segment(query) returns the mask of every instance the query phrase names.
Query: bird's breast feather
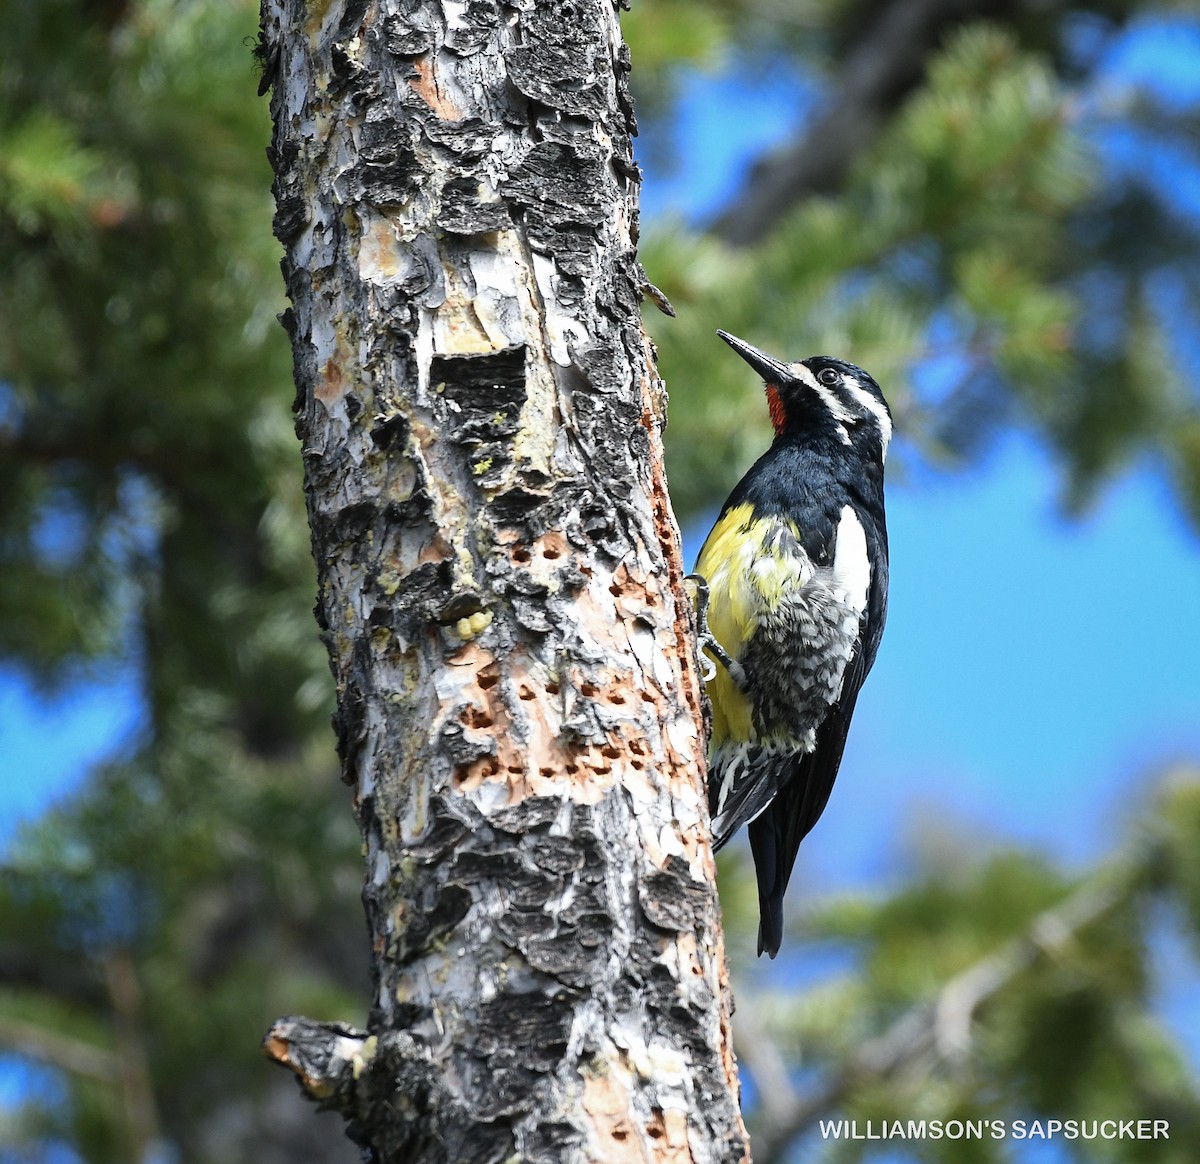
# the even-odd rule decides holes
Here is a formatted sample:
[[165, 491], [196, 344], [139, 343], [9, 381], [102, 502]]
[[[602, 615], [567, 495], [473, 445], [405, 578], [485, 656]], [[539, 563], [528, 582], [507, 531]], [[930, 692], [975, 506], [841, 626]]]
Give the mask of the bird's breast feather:
[[710, 595], [709, 628], [725, 650], [735, 658], [757, 629], [762, 619], [788, 592], [805, 585], [814, 577], [815, 570], [792, 522], [775, 515], [755, 517], [753, 507], [748, 503], [730, 508], [717, 522], [703, 546], [695, 569], [707, 580]]

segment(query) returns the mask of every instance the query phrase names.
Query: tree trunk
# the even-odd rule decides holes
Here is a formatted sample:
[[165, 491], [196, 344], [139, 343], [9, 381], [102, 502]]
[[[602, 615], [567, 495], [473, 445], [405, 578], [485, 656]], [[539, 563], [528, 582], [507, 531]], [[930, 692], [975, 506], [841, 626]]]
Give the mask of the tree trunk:
[[703, 790], [702, 706], [676, 528], [666, 496], [659, 442], [664, 400], [637, 310], [644, 278], [636, 261], [637, 187], [625, 48], [610, 1], [367, 0], [263, 0], [265, 84], [273, 83], [276, 233], [284, 245], [306, 487], [320, 590], [317, 612], [336, 680], [338, 746], [363, 833], [376, 991], [366, 1032], [300, 1019], [281, 1020], [267, 1038], [268, 1053], [294, 1069], [309, 1092], [338, 1108], [374, 1161], [738, 1161], [746, 1156], [728, 1024], [728, 993]]

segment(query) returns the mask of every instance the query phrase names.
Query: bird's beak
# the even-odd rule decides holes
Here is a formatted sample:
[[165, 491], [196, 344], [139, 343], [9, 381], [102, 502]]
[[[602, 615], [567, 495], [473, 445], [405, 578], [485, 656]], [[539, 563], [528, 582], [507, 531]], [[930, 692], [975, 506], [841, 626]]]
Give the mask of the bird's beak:
[[722, 330], [718, 330], [717, 334], [768, 383], [777, 385], [795, 378], [787, 366], [741, 339]]

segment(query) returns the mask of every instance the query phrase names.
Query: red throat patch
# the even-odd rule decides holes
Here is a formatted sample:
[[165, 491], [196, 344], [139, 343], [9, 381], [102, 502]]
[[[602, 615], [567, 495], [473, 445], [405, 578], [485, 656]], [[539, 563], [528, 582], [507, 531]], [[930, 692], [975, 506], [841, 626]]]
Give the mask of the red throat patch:
[[768, 384], [765, 389], [768, 402], [770, 417], [774, 430], [777, 435], [782, 433], [786, 419], [785, 409], [779, 394], [778, 388], [774, 385]]

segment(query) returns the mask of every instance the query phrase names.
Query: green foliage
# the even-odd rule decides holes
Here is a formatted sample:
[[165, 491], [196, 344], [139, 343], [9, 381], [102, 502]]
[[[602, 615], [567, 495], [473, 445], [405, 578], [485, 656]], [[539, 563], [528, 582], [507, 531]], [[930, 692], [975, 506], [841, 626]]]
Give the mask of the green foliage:
[[[61, 1066], [56, 1037], [122, 1053], [107, 968], [118, 951], [132, 957], [142, 997], [137, 1022], [161, 1132], [185, 1160], [211, 1159], [202, 1134], [232, 1102], [263, 1107], [270, 1082], [255, 1045], [273, 1018], [290, 1011], [359, 1018], [365, 991], [358, 838], [327, 742], [330, 680], [310, 614], [314, 585], [289, 407], [293, 394], [286, 338], [273, 318], [283, 307], [264, 147], [269, 127], [246, 39], [256, 30], [257, 5], [153, 0], [114, 8], [52, 0], [10, 15], [0, 68], [0, 443], [0, 651], [49, 683], [94, 658], [136, 661], [148, 704], [148, 731], [131, 756], [96, 773], [84, 795], [24, 834], [9, 852], [3, 887], [4, 956], [16, 957], [0, 1018], [33, 1023], [46, 1032], [49, 1063]], [[87, 1161], [131, 1160], [139, 1147], [120, 1084], [66, 1072], [64, 1101], [45, 1108], [34, 1122], [44, 1136], [67, 1140]]]

